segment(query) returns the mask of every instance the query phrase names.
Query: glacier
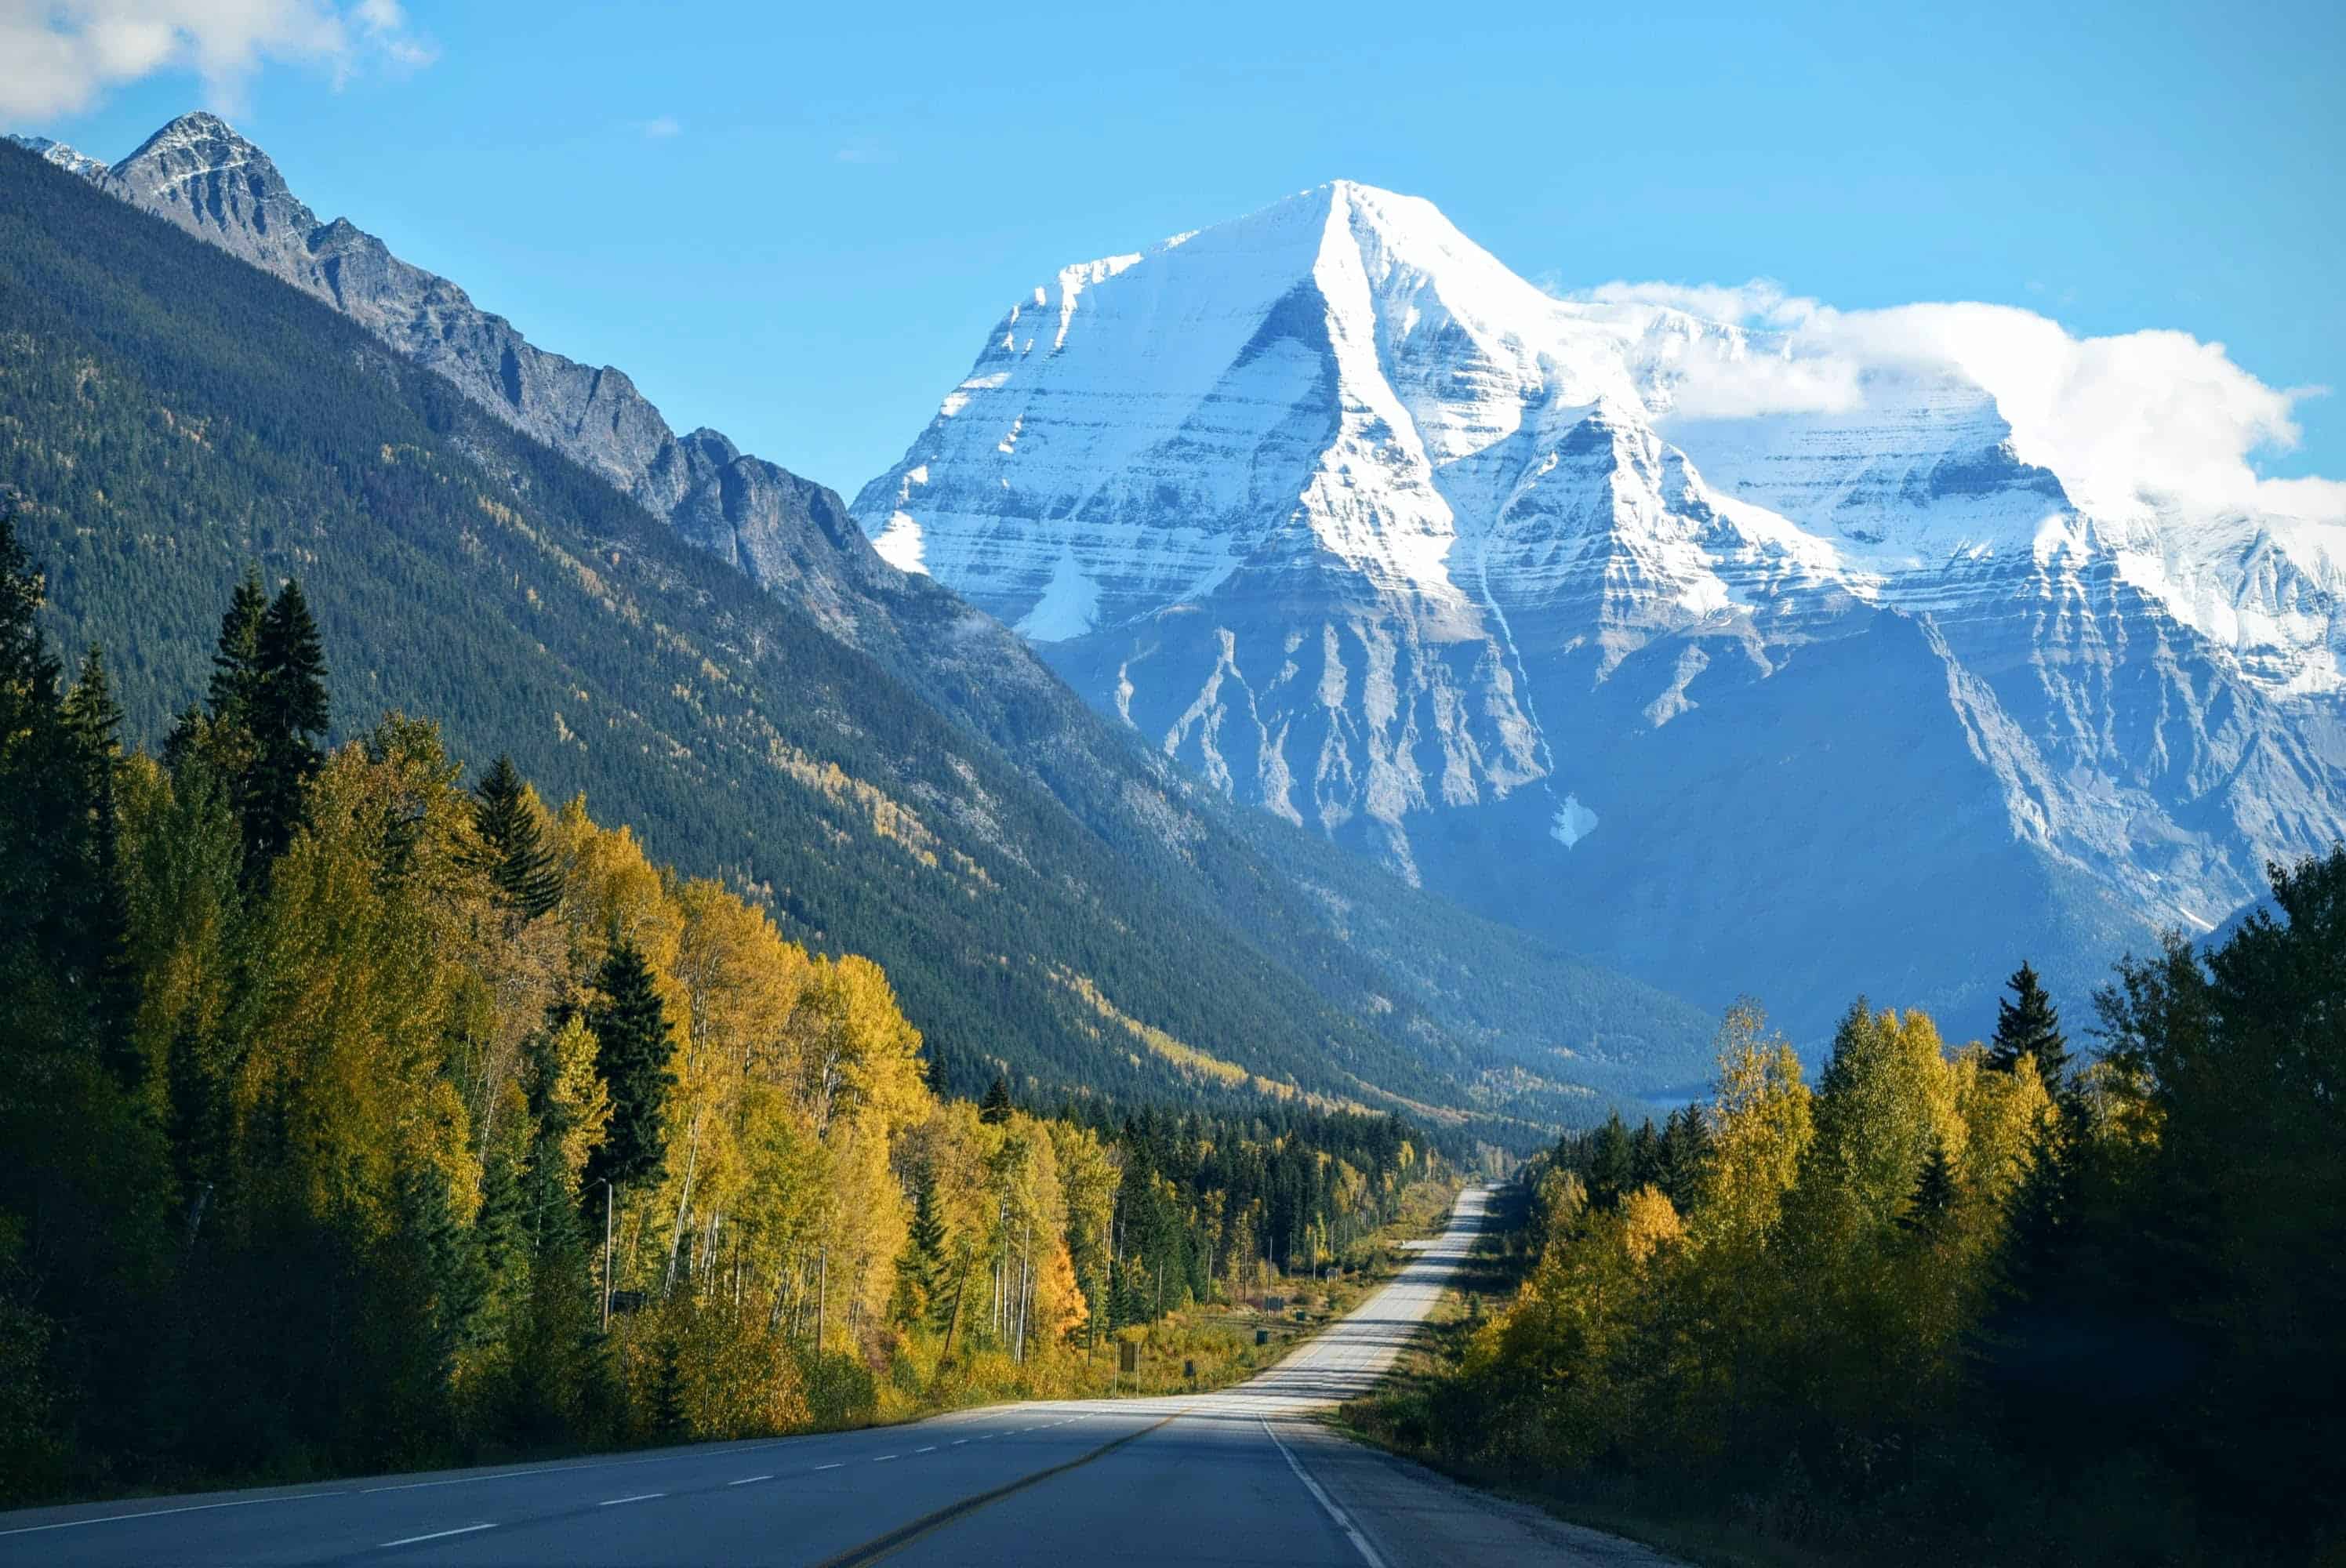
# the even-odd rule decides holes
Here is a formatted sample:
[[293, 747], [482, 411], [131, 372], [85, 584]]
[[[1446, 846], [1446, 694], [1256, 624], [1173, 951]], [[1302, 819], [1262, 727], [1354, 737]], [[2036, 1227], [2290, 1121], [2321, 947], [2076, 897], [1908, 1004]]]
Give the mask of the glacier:
[[1077, 690], [1233, 796], [1318, 829], [1413, 880], [1706, 1001], [1760, 992], [1813, 1030], [1861, 989], [1978, 1027], [1991, 993], [2025, 951], [2082, 999], [2113, 956], [2171, 925], [2202, 931], [2260, 892], [2265, 861], [2320, 850], [2346, 832], [2339, 591], [2346, 530], [2321, 519], [2106, 494], [2030, 459], [1992, 394], [1949, 364], [1875, 365], [1828, 395], [1752, 412], [1708, 394], [1709, 363], [1795, 382], [1805, 368], [1780, 335], [1647, 300], [1557, 298], [1515, 275], [1423, 200], [1340, 180], [1143, 250], [1068, 268], [1014, 303], [899, 463], [864, 486], [850, 508], [889, 561], [933, 575], [1024, 633]]

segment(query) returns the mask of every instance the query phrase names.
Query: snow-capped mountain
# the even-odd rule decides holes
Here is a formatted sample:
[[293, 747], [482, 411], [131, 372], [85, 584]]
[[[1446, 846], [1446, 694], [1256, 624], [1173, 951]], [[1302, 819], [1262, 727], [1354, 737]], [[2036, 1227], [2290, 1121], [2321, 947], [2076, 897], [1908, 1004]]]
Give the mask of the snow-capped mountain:
[[1772, 338], [1653, 304], [1559, 300], [1513, 274], [1424, 201], [1341, 181], [1146, 250], [1072, 267], [1015, 304], [901, 463], [864, 488], [852, 508], [889, 561], [934, 575], [1025, 633], [1082, 692], [1234, 795], [1327, 832], [1425, 883], [1704, 998], [1756, 991], [1812, 1025], [1862, 988], [1977, 1023], [1985, 997], [2025, 950], [2081, 990], [2116, 951], [2171, 924], [2203, 930], [2260, 891], [2262, 864], [2346, 834], [2339, 602], [2346, 530], [2311, 520], [2078, 498], [2061, 475], [2023, 459], [1994, 397], [1944, 366], [1877, 367], [1829, 412], [1750, 414], [1704, 395], [1707, 365], [1799, 372]]

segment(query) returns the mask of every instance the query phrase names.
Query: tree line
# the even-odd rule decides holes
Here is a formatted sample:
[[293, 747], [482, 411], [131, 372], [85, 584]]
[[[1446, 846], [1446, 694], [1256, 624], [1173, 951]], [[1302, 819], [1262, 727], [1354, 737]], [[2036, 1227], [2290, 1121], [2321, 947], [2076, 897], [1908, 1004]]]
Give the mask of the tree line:
[[2025, 1563], [2331, 1561], [2346, 1543], [2346, 850], [2272, 871], [2273, 901], [2210, 948], [2171, 936], [2153, 959], [2127, 959], [2097, 996], [2094, 1049], [2076, 1050], [2032, 969], [2014, 974], [1993, 1040], [1951, 1050], [1925, 1014], [1852, 1005], [1815, 1083], [1751, 1003], [1727, 1014], [1712, 1098], [1632, 1132], [1619, 1120], [1565, 1140], [1525, 1171], [1531, 1267], [1515, 1303], [1478, 1329], [1434, 1394], [1385, 1410], [1405, 1441], [1596, 1508], [1727, 1523], [1834, 1560]]
[[1102, 1334], [1320, 1264], [1388, 1218], [1428, 1161], [1420, 1136], [1393, 1119], [1274, 1105], [1250, 1115], [1019, 1106], [1003, 1078], [984, 1103], [944, 1098], [884, 973], [867, 959], [810, 952], [739, 891], [658, 865], [629, 830], [595, 822], [580, 797], [550, 809], [504, 758], [467, 782], [431, 721], [393, 713], [334, 746], [325, 654], [298, 581], [240, 583], [221, 616], [210, 677], [155, 755], [123, 746], [111, 673], [94, 648], [69, 681], [41, 630], [42, 577], [0, 516], [0, 976], [11, 1006], [0, 1079], [0, 1492], [21, 1498], [141, 1484], [441, 1462], [545, 1448], [770, 1433], [880, 1418], [977, 1394], [1087, 1388], [1086, 1350]]

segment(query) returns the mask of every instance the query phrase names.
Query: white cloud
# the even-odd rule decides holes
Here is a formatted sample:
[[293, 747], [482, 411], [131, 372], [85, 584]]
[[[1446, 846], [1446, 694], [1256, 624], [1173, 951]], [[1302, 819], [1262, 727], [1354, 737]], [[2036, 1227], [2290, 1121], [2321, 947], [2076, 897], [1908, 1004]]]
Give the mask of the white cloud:
[[2346, 485], [2330, 480], [2259, 481], [2251, 459], [2296, 446], [2295, 404], [2323, 388], [2272, 388], [2230, 360], [2225, 346], [2163, 329], [2083, 339], [2031, 310], [1975, 302], [1928, 303], [1843, 312], [1760, 280], [1732, 286], [1613, 282], [1578, 297], [1602, 304], [1670, 308], [1746, 330], [1699, 336], [1675, 362], [1674, 413], [1684, 418], [1737, 419], [1780, 413], [1844, 412], [1863, 405], [1870, 390], [1893, 379], [1953, 376], [1991, 394], [2010, 427], [2018, 454], [2055, 473], [2081, 504], [2119, 506], [2137, 500], [2198, 508], [2251, 506], [2316, 518], [2346, 518]]
[[201, 78], [207, 101], [216, 107], [237, 108], [251, 77], [266, 61], [323, 66], [339, 81], [372, 59], [400, 68], [419, 68], [436, 56], [432, 46], [412, 33], [398, 0], [361, 0], [344, 8], [324, 0], [0, 0], [0, 116], [34, 120], [88, 107], [108, 88], [164, 70], [189, 70]]
[[640, 122], [639, 127], [643, 136], [648, 139], [662, 139], [673, 137], [681, 134], [683, 127], [675, 117], [663, 115]]

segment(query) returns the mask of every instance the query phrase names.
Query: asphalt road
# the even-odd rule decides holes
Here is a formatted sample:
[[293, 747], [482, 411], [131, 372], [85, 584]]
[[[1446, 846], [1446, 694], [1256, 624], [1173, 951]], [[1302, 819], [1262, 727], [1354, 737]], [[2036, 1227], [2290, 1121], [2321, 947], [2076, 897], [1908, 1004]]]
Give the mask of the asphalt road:
[[910, 1425], [837, 1434], [635, 1452], [605, 1458], [0, 1513], [0, 1565], [420, 1563], [633, 1565], [705, 1563], [966, 1565], [978, 1563], [1278, 1564], [1284, 1568], [1416, 1568], [1420, 1564], [1665, 1564], [1648, 1551], [1464, 1490], [1419, 1467], [1340, 1440], [1311, 1419], [1331, 1403], [1372, 1388], [1439, 1297], [1482, 1222], [1482, 1196], [1463, 1196], [1449, 1228], [1366, 1304], [1254, 1381], [1223, 1392], [1178, 1398], [1025, 1404], [960, 1412]]

